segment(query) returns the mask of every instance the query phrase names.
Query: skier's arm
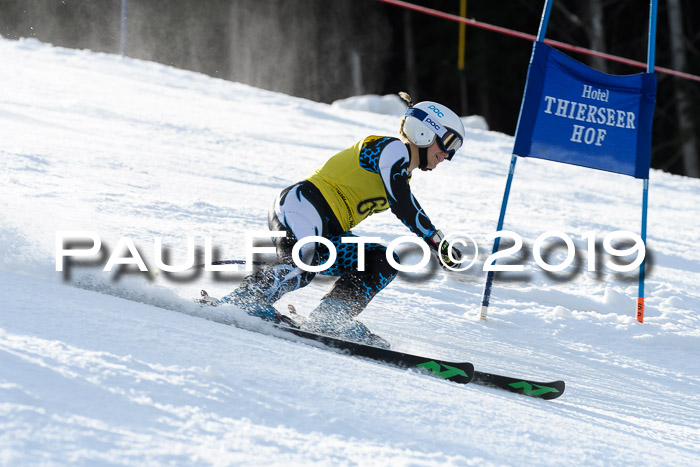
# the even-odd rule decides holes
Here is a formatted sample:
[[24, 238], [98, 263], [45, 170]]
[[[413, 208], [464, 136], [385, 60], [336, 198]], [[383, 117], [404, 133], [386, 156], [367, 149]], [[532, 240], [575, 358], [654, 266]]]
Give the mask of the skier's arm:
[[[397, 141], [387, 146], [380, 156], [378, 166], [379, 171], [386, 190], [391, 211], [414, 233], [422, 238], [440, 261], [441, 266], [451, 268], [459, 266], [462, 255], [459, 250], [449, 245], [447, 241], [443, 241], [444, 236], [440, 230], [436, 229], [410, 190], [408, 171], [410, 157], [390, 145], [401, 144]], [[450, 250], [456, 261], [452, 261], [449, 254]], [[389, 152], [385, 149], [395, 149]]]
[[383, 150], [378, 162], [378, 170], [384, 184], [390, 208], [397, 218], [403, 222], [409, 230], [427, 241], [435, 234], [437, 230], [410, 190], [408, 170], [410, 160], [405, 147], [399, 140], [390, 144]]

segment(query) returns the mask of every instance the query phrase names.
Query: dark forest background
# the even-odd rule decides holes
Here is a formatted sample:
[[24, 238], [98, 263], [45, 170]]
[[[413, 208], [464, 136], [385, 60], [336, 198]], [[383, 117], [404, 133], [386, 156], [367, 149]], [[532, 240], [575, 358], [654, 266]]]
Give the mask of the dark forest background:
[[[532, 45], [527, 41], [472, 27], [466, 29], [465, 71], [458, 72], [458, 23], [410, 11], [372, 0], [128, 0], [126, 56], [154, 61], [325, 103], [357, 94], [388, 94], [407, 90], [415, 100], [437, 100], [464, 114], [483, 114], [492, 130], [514, 134]], [[11, 39], [31, 37], [60, 46], [119, 54], [121, 0], [0, 0], [0, 36]], [[646, 63], [649, 0], [555, 0], [546, 37]], [[651, 166], [671, 172], [700, 178], [700, 82], [659, 74]], [[656, 65], [700, 75], [700, 3], [696, 0], [659, 0]], [[469, 0], [466, 17], [536, 35], [544, 0]], [[632, 74], [642, 69], [568, 52], [577, 59], [611, 74]], [[414, 3], [458, 15], [460, 0], [410, 0]]]

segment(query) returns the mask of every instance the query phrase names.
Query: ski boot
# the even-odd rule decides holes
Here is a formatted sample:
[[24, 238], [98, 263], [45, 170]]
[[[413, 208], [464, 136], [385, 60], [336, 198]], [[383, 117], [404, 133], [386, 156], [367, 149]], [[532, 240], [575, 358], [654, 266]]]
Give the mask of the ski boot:
[[308, 318], [302, 325], [302, 329], [308, 331], [363, 344], [389, 349], [390, 345], [388, 341], [373, 333], [362, 323], [351, 316], [350, 312], [350, 308], [346, 303], [330, 298], [324, 298], [316, 308], [310, 313]]
[[263, 293], [252, 281], [244, 280], [237, 289], [228, 295], [220, 299], [216, 305], [232, 304], [246, 311], [249, 315], [257, 317], [267, 321], [279, 322], [278, 318], [279, 314], [275, 308], [267, 302]]
[[[283, 324], [297, 329], [301, 326], [293, 319], [277, 312], [271, 305], [269, 308], [265, 307], [263, 309], [264, 313], [259, 313], [251, 312], [245, 308], [243, 309], [250, 315], [258, 317], [264, 320], [273, 322], [275, 324]], [[200, 298], [193, 301], [196, 303], [207, 306], [217, 306], [229, 304], [234, 304], [242, 309], [244, 307], [239, 304], [237, 304], [228, 300], [218, 299], [210, 296], [203, 288], [200, 292]]]

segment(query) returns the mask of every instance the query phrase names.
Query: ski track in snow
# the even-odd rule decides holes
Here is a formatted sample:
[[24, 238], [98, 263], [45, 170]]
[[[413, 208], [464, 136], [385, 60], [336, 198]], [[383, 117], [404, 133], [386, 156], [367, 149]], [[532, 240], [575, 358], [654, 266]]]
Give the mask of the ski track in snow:
[[[305, 177], [330, 156], [369, 134], [396, 134], [398, 118], [317, 103], [147, 62], [54, 47], [32, 40], [0, 41], [0, 244], [0, 465], [55, 464], [149, 464], [498, 465], [700, 465], [700, 229], [700, 181], [651, 171], [648, 242], [651, 257], [646, 285], [646, 323], [640, 326], [634, 318], [637, 281], [599, 265], [599, 273], [586, 271], [585, 232], [594, 231], [600, 240], [614, 230], [640, 231], [641, 181], [617, 175], [529, 159], [519, 159], [504, 227], [521, 235], [529, 248], [545, 230], [566, 231], [574, 240], [584, 265], [552, 277], [538, 268], [526, 248], [525, 272], [496, 280], [488, 322], [476, 320], [484, 278], [480, 270], [490, 248], [510, 158], [511, 136], [467, 127], [467, 141], [457, 158], [431, 174], [415, 174], [411, 188], [435, 224], [446, 232], [467, 231], [476, 239], [482, 252], [472, 271], [445, 275], [436, 267], [425, 273], [403, 273], [361, 314], [362, 321], [401, 351], [472, 363], [480, 370], [541, 380], [564, 379], [568, 386], [562, 398], [546, 402], [483, 387], [456, 384], [225, 324], [241, 319], [234, 309], [202, 309], [190, 302], [203, 287], [216, 297], [229, 292], [245, 273], [202, 274], [180, 281], [126, 274], [118, 279], [96, 267], [74, 267], [68, 281], [55, 268], [55, 233], [59, 230], [97, 231], [110, 253], [120, 237], [131, 237], [149, 265], [153, 263], [155, 236], [172, 248], [173, 263], [183, 262], [186, 236], [211, 237], [222, 258], [244, 258], [245, 231], [266, 229], [266, 211], [280, 189]], [[391, 240], [408, 232], [390, 212], [367, 219], [354, 233]], [[292, 302], [305, 315], [333, 283], [321, 277], [306, 288], [283, 297], [279, 309]]]

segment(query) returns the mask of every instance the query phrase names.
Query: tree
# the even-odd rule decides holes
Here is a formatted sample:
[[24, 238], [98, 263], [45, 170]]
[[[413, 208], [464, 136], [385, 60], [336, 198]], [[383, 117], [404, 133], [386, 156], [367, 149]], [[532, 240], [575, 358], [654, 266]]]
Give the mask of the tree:
[[[698, 140], [694, 128], [690, 107], [691, 97], [687, 91], [685, 84], [682, 80], [675, 78], [674, 95], [676, 112], [681, 140], [680, 153], [682, 157], [685, 174], [692, 177], [700, 177], [700, 161], [698, 157]], [[686, 54], [685, 37], [683, 33], [683, 23], [681, 19], [681, 9], [680, 0], [667, 0], [669, 29], [671, 44], [671, 58], [674, 70], [684, 71], [686, 67]]]

